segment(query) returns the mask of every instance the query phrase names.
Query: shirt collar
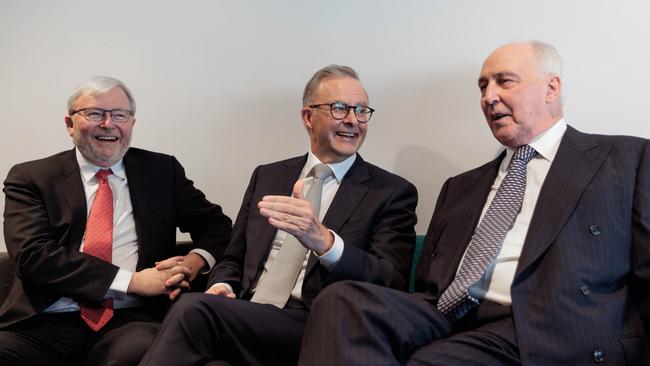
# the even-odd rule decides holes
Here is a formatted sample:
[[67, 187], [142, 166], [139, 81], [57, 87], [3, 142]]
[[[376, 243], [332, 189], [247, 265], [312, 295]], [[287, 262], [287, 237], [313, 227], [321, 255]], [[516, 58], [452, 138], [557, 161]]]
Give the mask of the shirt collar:
[[[342, 161], [338, 163], [326, 164], [332, 169], [335, 178], [340, 185], [342, 180], [356, 159], [357, 154], [356, 153]], [[315, 165], [322, 163], [310, 150], [306, 162], [300, 177], [306, 177]]]
[[[98, 171], [103, 168], [95, 165], [89, 162], [81, 153], [78, 148], [75, 148], [75, 152], [77, 160], [84, 183], [87, 184], [91, 183], [91, 181], [96, 180], [95, 176]], [[125, 180], [126, 178], [125, 170], [122, 158], [117, 163], [110, 167], [113, 174], [121, 180]]]
[[[539, 135], [532, 141], [528, 145], [535, 149], [540, 157], [552, 163], [557, 152], [563, 136], [568, 126], [563, 118], [554, 123], [555, 124]], [[506, 153], [506, 157], [505, 161], [510, 161], [515, 151], [516, 150], [508, 147]]]

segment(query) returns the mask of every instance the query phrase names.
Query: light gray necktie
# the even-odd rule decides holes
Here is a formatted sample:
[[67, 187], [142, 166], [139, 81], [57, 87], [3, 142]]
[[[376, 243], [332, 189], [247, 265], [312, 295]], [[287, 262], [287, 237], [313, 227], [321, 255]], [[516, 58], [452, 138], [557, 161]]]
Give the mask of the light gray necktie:
[[[306, 255], [308, 250], [292, 235], [288, 235], [282, 245], [263, 279], [257, 287], [251, 301], [258, 303], [271, 304], [281, 308], [285, 306], [295, 285]], [[323, 184], [326, 179], [333, 174], [331, 168], [325, 164], [318, 164], [312, 168], [313, 181], [310, 188], [306, 194], [305, 199], [311, 204], [314, 215], [319, 216]]]
[[526, 168], [529, 161], [537, 152], [527, 144], [518, 148], [514, 154], [507, 173], [497, 191], [486, 213], [477, 228], [468, 246], [466, 253], [455, 278], [441, 296], [437, 305], [438, 310], [442, 312], [452, 321], [458, 320], [474, 307], [481, 302], [469, 294], [469, 288], [480, 280], [489, 264], [493, 261], [499, 252], [505, 237], [512, 227], [516, 217], [521, 209], [526, 186]]

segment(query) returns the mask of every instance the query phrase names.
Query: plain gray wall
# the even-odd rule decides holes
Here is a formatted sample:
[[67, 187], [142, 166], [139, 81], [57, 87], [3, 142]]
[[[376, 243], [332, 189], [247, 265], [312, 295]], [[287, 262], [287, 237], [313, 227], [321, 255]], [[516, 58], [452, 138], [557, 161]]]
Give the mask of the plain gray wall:
[[650, 136], [647, 118], [650, 54], [650, 3], [643, 1], [533, 1], [511, 0], [399, 1], [377, 0], [355, 1], [156, 1], [4, 0], [0, 2], [0, 122], [0, 176], [4, 177], [13, 164], [47, 156], [72, 147], [64, 127], [65, 105], [69, 93], [76, 84], [93, 75], [109, 75], [123, 80], [133, 91], [139, 107], [132, 145], [176, 155], [198, 187], [234, 219], [254, 166], [305, 153], [309, 144], [299, 116], [301, 95], [305, 82], [320, 67], [333, 63], [353, 66], [359, 73], [376, 111], [361, 153], [365, 159], [411, 180], [419, 189], [417, 233], [425, 233], [440, 187], [446, 178], [491, 160], [500, 150], [481, 115], [476, 78], [485, 57], [498, 45], [515, 40], [538, 39], [553, 43], [565, 59], [566, 119], [573, 126], [586, 132]]

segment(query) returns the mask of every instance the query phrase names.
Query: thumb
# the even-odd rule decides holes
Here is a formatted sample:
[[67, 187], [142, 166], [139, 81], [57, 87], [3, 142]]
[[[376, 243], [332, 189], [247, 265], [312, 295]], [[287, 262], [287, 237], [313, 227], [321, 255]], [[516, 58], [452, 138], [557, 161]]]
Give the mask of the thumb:
[[292, 197], [299, 199], [304, 199], [304, 196], [302, 192], [304, 184], [304, 180], [303, 179], [299, 179], [294, 185], [293, 188]]

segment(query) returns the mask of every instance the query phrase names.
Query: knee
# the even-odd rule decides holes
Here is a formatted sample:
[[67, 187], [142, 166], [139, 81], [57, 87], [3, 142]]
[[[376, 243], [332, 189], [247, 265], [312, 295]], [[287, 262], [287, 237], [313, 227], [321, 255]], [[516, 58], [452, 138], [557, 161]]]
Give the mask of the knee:
[[165, 319], [166, 320], [170, 318], [183, 317], [191, 314], [195, 314], [199, 312], [205, 311], [206, 307], [206, 300], [208, 300], [208, 297], [218, 297], [214, 295], [209, 295], [202, 293], [185, 293], [180, 298], [171, 308]]
[[160, 326], [158, 323], [140, 322], [131, 322], [109, 332], [99, 339], [91, 348], [88, 352], [84, 361], [84, 365], [91, 365], [95, 366], [100, 365], [137, 365], [145, 353], [152, 343]]
[[323, 289], [313, 302], [312, 307], [312, 311], [321, 308], [327, 309], [333, 306], [340, 308], [346, 308], [351, 306], [355, 301], [361, 297], [365, 297], [367, 292], [367, 287], [372, 285], [362, 282], [347, 280], [333, 283]]

